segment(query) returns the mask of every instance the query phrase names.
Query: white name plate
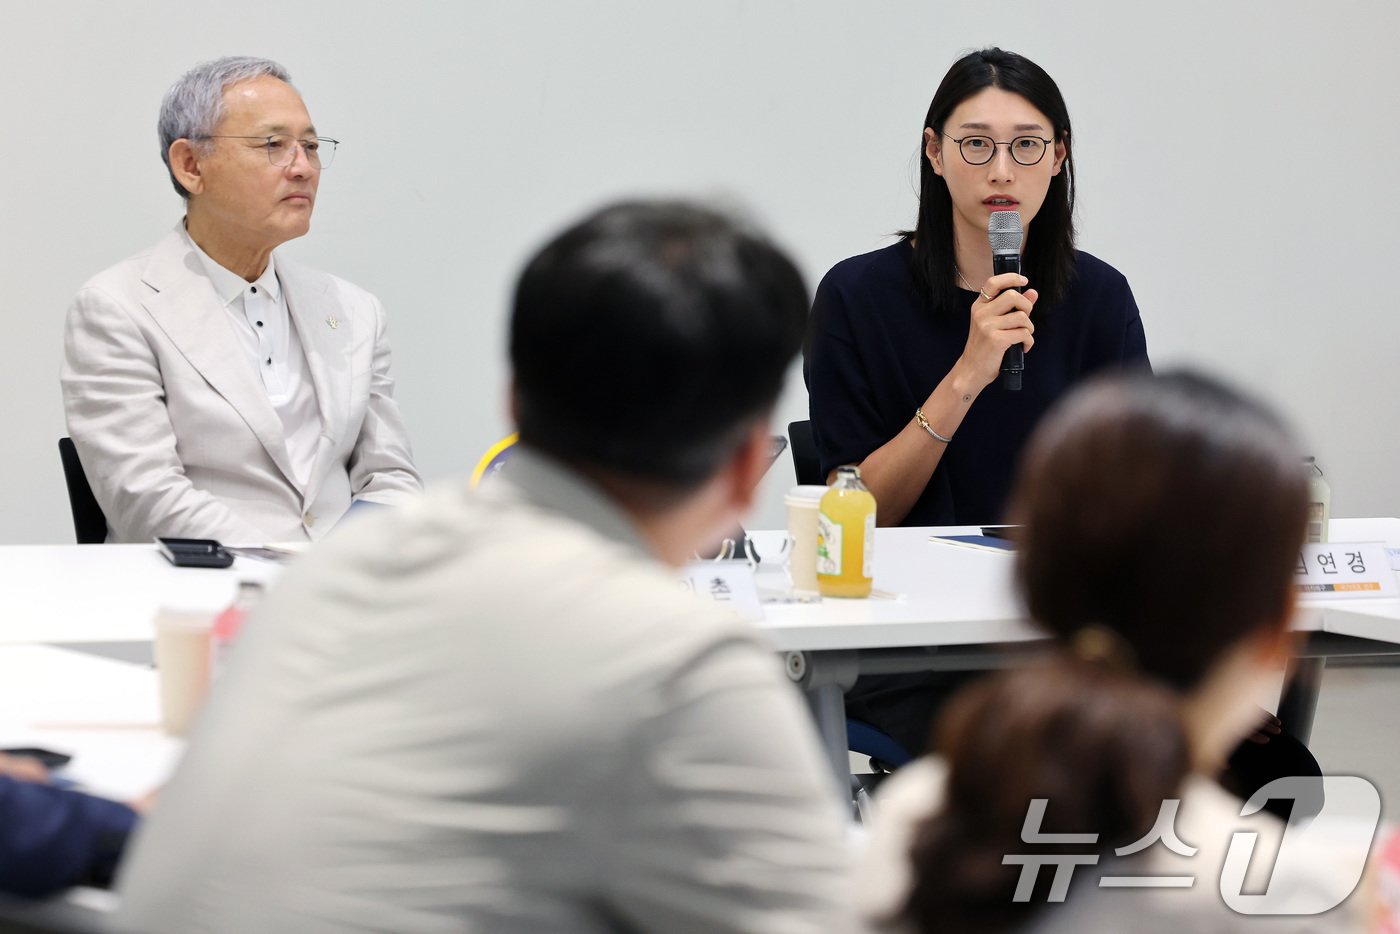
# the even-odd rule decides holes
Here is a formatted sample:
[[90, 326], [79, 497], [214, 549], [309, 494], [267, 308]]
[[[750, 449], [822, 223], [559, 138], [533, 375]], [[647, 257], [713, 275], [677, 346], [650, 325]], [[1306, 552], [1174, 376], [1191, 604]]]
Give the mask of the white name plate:
[[758, 621], [764, 617], [752, 569], [746, 561], [727, 560], [723, 561], [696, 561], [688, 564], [681, 570], [681, 586], [700, 598], [729, 609], [745, 620]]
[[1344, 599], [1400, 596], [1400, 592], [1387, 548], [1383, 543], [1306, 543], [1300, 553], [1293, 578], [1300, 595]]

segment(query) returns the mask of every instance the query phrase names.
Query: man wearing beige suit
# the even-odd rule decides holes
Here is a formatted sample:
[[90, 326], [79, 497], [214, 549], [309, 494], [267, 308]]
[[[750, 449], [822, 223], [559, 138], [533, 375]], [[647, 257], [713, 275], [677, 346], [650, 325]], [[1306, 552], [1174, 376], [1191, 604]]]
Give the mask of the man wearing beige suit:
[[318, 137], [304, 104], [281, 66], [263, 59], [227, 58], [193, 68], [166, 93], [159, 122], [163, 154], [174, 186], [186, 202], [186, 217], [152, 249], [100, 273], [82, 287], [68, 312], [62, 382], [68, 429], [109, 526], [108, 541], [148, 541], [156, 535], [216, 538], [237, 543], [307, 540], [321, 536], [357, 501], [391, 503], [421, 488], [392, 389], [384, 313], [374, 296], [336, 277], [301, 266], [272, 253], [277, 246], [308, 232], [321, 172], [333, 158], [336, 141]]

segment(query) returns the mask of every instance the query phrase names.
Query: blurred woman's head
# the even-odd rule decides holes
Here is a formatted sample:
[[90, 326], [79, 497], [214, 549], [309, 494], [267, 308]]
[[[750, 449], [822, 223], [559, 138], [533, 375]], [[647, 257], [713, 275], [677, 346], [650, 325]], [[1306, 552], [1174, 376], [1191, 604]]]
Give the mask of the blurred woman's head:
[[1111, 630], [1131, 652], [1138, 672], [1183, 693], [1196, 687], [1222, 652], [1246, 636], [1278, 630], [1286, 623], [1294, 601], [1291, 577], [1304, 534], [1307, 512], [1307, 480], [1296, 441], [1270, 409], [1209, 378], [1189, 372], [1153, 377], [1147, 374], [1095, 382], [1078, 392], [1036, 432], [1021, 465], [1009, 512], [1020, 528], [1017, 579], [1032, 619], [1066, 640], [1090, 625]]
[[1206, 376], [1179, 373], [1109, 377], [1073, 393], [1036, 432], [1020, 467], [1010, 511], [1018, 529], [1017, 580], [1031, 617], [1061, 640], [1057, 657], [1047, 664], [986, 678], [952, 701], [940, 723], [939, 744], [950, 764], [946, 806], [921, 828], [912, 853], [918, 880], [905, 912], [921, 928], [997, 930], [1023, 921], [1031, 906], [1012, 903], [1018, 868], [1000, 865], [1001, 854], [1014, 852], [1031, 798], [1051, 799], [1045, 832], [1096, 832], [1103, 851], [1132, 842], [1151, 829], [1163, 799], [1176, 796], [1188, 771], [1211, 771], [1258, 719], [1252, 699], [1284, 658], [1293, 603], [1292, 573], [1307, 522], [1307, 480], [1293, 436], [1267, 407]]

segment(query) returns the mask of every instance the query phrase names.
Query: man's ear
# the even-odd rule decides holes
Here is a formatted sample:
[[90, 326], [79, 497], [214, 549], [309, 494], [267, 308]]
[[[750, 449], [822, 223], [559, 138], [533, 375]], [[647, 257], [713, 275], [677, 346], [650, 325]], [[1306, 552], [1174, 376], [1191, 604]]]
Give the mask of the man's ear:
[[753, 504], [758, 485], [770, 465], [772, 442], [766, 419], [757, 419], [732, 456], [728, 470], [730, 477], [728, 497], [732, 506], [741, 514], [747, 513]]
[[202, 193], [203, 184], [202, 175], [198, 161], [198, 155], [192, 143], [187, 138], [180, 138], [171, 143], [168, 152], [171, 172], [190, 195]]

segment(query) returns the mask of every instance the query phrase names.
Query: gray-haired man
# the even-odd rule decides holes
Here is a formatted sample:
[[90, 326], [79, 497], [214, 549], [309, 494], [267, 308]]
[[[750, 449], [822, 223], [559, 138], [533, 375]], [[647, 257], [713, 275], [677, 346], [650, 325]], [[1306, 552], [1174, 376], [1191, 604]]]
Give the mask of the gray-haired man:
[[109, 541], [148, 541], [156, 535], [218, 538], [244, 544], [320, 537], [357, 501], [391, 502], [421, 487], [392, 391], [383, 309], [375, 297], [336, 277], [302, 267], [273, 254], [275, 247], [308, 232], [321, 173], [334, 156], [336, 141], [318, 136], [305, 105], [281, 65], [257, 58], [225, 58], [193, 68], [166, 93], [158, 122], [162, 151], [174, 187], [185, 201], [185, 218], [158, 245], [99, 274], [82, 287], [68, 311], [62, 383], [68, 428], [109, 526]]

